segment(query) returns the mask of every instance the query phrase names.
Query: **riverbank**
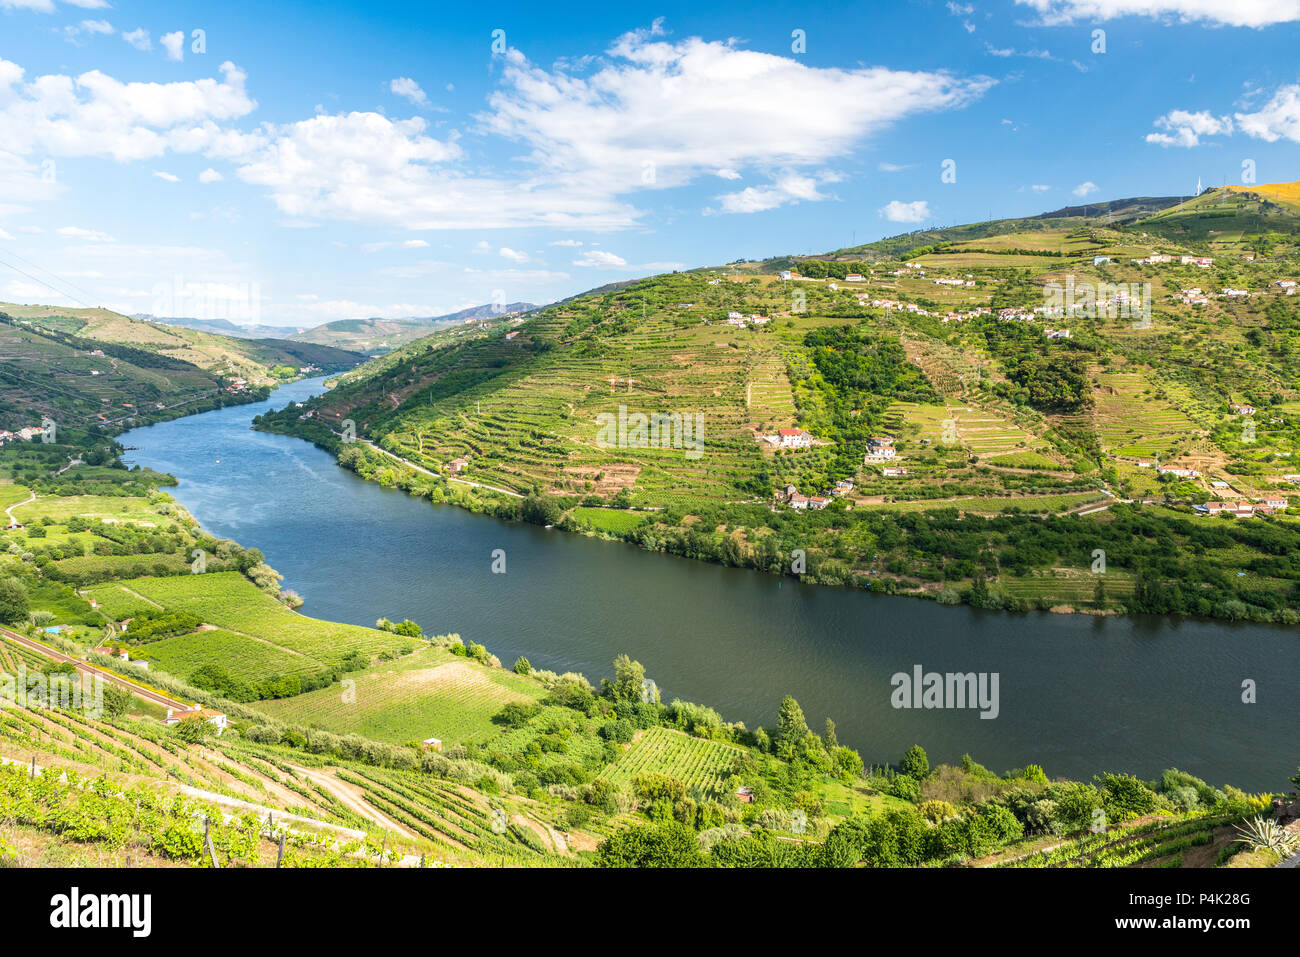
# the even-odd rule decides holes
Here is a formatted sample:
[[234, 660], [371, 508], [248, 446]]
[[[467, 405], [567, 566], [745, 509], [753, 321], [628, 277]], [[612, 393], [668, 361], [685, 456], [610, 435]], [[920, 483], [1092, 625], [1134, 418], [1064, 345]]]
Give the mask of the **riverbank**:
[[[1300, 550], [1300, 521], [1280, 518], [1228, 524], [1160, 504], [1114, 502], [1105, 513], [1091, 516], [1006, 513], [989, 517], [949, 507], [924, 511], [832, 508], [804, 513], [758, 503], [664, 507], [653, 512], [614, 508], [608, 500], [493, 491], [519, 499], [517, 503], [450, 487], [476, 483], [434, 471], [361, 437], [350, 446], [326, 423], [280, 412], [258, 416], [254, 428], [310, 441], [363, 478], [438, 503], [449, 503], [507, 520], [529, 521], [592, 537], [619, 540], [656, 552], [763, 572], [816, 585], [844, 586], [878, 594], [928, 599], [943, 604], [1020, 613], [1032, 611], [1099, 616], [1150, 614], [1295, 626], [1300, 614], [1290, 596], [1300, 593], [1300, 571], [1275, 560], [1279, 548]], [[603, 514], [620, 518], [601, 523]]]

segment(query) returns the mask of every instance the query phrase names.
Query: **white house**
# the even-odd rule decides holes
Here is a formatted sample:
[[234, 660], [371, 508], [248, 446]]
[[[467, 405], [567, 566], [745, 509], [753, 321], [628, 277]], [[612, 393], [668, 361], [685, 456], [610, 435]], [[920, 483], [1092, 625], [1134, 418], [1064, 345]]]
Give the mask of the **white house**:
[[905, 476], [909, 473], [906, 467], [898, 466], [892, 466], [888, 467], [884, 467], [881, 471], [882, 476], [887, 477], [898, 477]]
[[218, 737], [229, 725], [227, 717], [224, 713], [204, 708], [196, 704], [189, 709], [179, 710], [168, 708], [164, 724], [168, 726], [173, 726], [184, 720], [203, 720], [217, 728]]
[[868, 441], [865, 461], [881, 461], [892, 460], [897, 457], [897, 451], [893, 446], [894, 440], [890, 437], [870, 437]]
[[798, 429], [782, 429], [777, 432], [779, 446], [783, 448], [806, 448], [812, 445], [812, 436], [804, 430]]

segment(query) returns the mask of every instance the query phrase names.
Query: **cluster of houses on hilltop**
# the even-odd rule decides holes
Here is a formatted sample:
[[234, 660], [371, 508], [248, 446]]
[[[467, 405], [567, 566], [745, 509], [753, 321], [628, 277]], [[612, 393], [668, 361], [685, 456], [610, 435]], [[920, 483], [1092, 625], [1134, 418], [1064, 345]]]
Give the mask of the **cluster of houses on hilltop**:
[[1153, 254], [1144, 258], [1132, 259], [1134, 264], [1149, 265], [1168, 264], [1173, 262], [1176, 258], [1181, 265], [1195, 265], [1201, 268], [1210, 268], [1215, 260], [1211, 257], [1199, 257], [1187, 255], [1175, 256], [1168, 254]]
[[897, 457], [897, 451], [894, 447], [894, 438], [878, 436], [868, 439], [867, 449], [864, 459], [864, 464], [870, 464], [893, 460]]
[[16, 440], [25, 441], [30, 441], [40, 436], [44, 435], [44, 429], [40, 427], [25, 427], [14, 432], [4, 430], [0, 430], [0, 444]]
[[1193, 505], [1194, 510], [1210, 515], [1227, 515], [1240, 518], [1270, 515], [1288, 509], [1289, 501], [1283, 497], [1272, 497], [1253, 503], [1245, 500], [1237, 501], [1210, 501], [1202, 505]]
[[1205, 305], [1208, 301], [1208, 297], [1200, 288], [1194, 287], [1180, 290], [1179, 301], [1188, 305]]
[[[1168, 468], [1156, 465], [1156, 470], [1158, 475], [1171, 475], [1185, 479], [1196, 479], [1201, 477], [1201, 473], [1198, 470], [1190, 468]], [[1150, 463], [1145, 465], [1141, 462], [1138, 462], [1139, 467], [1149, 467]]]
[[831, 503], [832, 499], [826, 496], [805, 496], [799, 493], [794, 485], [788, 484], [783, 491], [786, 504], [791, 508], [797, 510], [820, 510], [825, 508]]
[[752, 324], [755, 325], [764, 325], [770, 321], [770, 317], [763, 316], [759, 314], [751, 314], [747, 315], [737, 311], [730, 311], [726, 320], [727, 324], [742, 327]]
[[239, 376], [231, 380], [230, 384], [226, 386], [226, 391], [230, 393], [243, 393], [249, 391], [248, 382]]
[[860, 305], [883, 309], [904, 311], [913, 314], [938, 318], [945, 323], [952, 321], [960, 322], [966, 319], [971, 319], [983, 315], [991, 315], [992, 311], [989, 307], [977, 307], [965, 312], [958, 312], [938, 313], [927, 310], [914, 303], [889, 299], [875, 298], [870, 298], [868, 293], [858, 293], [857, 298]]
[[782, 494], [787, 505], [791, 508], [797, 510], [820, 510], [825, 508], [832, 502], [833, 498], [851, 493], [854, 488], [854, 483], [850, 480], [840, 480], [822, 496], [805, 496], [799, 493], [797, 487], [792, 484], [786, 485]]

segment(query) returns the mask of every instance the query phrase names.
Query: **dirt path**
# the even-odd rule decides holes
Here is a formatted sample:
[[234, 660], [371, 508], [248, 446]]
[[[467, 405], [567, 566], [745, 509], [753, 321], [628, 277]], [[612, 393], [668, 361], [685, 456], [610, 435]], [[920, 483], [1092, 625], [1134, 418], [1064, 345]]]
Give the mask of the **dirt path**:
[[8, 525], [17, 524], [17, 520], [13, 514], [13, 509], [30, 504], [36, 500], [36, 494], [33, 492], [29, 494], [29, 498], [21, 502], [16, 503], [6, 508], [5, 513], [8, 519]]
[[414, 840], [421, 840], [420, 836], [385, 815], [366, 800], [362, 790], [329, 774], [290, 764], [294, 771], [323, 787], [343, 804], [359, 815], [384, 828]]

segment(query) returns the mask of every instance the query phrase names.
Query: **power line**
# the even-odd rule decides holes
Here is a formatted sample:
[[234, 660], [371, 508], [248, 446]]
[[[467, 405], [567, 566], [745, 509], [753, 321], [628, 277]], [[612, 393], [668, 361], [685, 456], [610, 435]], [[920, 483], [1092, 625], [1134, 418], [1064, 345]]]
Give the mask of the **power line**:
[[62, 284], [84, 294], [90, 298], [96, 298], [95, 294], [63, 278], [54, 272], [39, 265], [11, 250], [5, 249], [4, 254], [25, 263], [35, 269], [52, 277]]
[[62, 296], [69, 298], [86, 308], [93, 308], [86, 303], [74, 296], [69, 295], [66, 291], [62, 290], [14, 265], [0, 258], [0, 265], [3, 265], [13, 270]]

